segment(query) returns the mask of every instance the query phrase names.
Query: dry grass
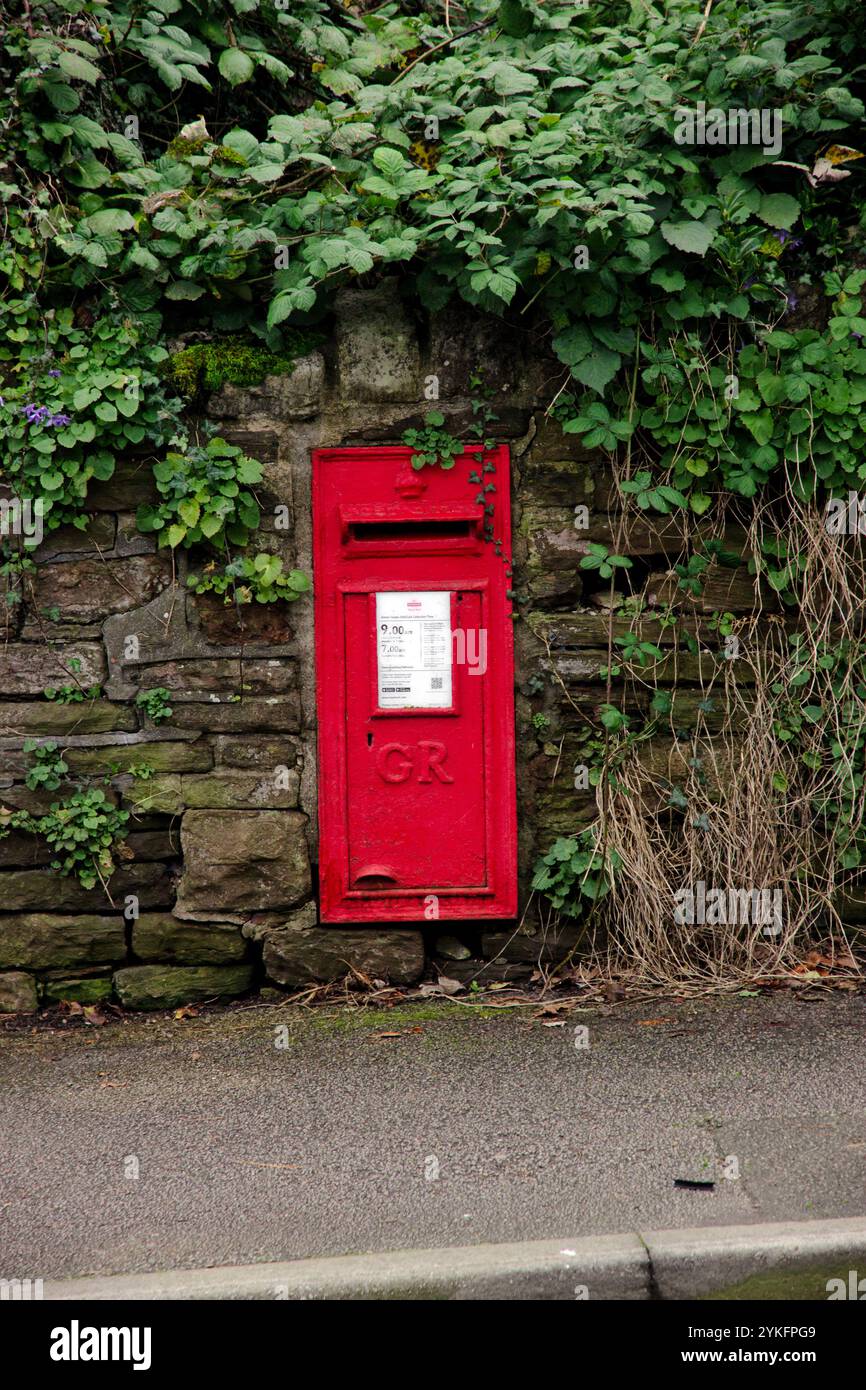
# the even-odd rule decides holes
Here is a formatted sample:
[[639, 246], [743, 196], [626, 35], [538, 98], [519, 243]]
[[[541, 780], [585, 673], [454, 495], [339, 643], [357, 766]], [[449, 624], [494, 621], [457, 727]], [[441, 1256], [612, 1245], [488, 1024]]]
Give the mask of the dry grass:
[[[849, 873], [840, 870], [833, 835], [838, 831], [840, 782], [848, 781], [851, 793], [847, 830], [855, 831], [863, 822], [862, 752], [857, 749], [866, 724], [859, 660], [828, 670], [820, 662], [826, 649], [859, 642], [866, 619], [866, 567], [859, 538], [828, 536], [821, 514], [790, 496], [783, 529], [769, 507], [758, 512], [751, 525], [751, 549], [759, 553], [761, 536], [783, 535], [791, 554], [801, 555], [803, 600], [794, 622], [758, 612], [736, 621], [737, 661], [718, 661], [719, 635], [703, 634], [701, 663], [708, 671], [701, 690], [721, 713], [721, 728], [710, 731], [703, 716], [689, 737], [675, 740], [669, 771], [637, 747], [618, 765], [613, 784], [603, 778], [598, 790], [597, 835], [607, 854], [615, 852], [623, 863], [597, 916], [601, 932], [592, 967], [610, 977], [657, 986], [731, 988], [752, 980], [785, 977], [816, 941], [833, 938], [839, 952], [847, 951], [844, 930], [832, 902]], [[707, 888], [780, 891], [783, 908], [781, 925], [770, 931], [754, 920], [689, 925], [676, 919], [677, 892], [702, 882]], [[830, 755], [825, 718], [787, 739], [779, 736], [803, 705], [821, 706], [839, 749]], [[671, 805], [672, 785], [685, 796], [687, 807]], [[635, 673], [636, 682], [652, 686], [652, 669]], [[802, 636], [799, 652], [788, 640], [793, 626]], [[804, 668], [810, 673], [804, 683], [790, 684]]]

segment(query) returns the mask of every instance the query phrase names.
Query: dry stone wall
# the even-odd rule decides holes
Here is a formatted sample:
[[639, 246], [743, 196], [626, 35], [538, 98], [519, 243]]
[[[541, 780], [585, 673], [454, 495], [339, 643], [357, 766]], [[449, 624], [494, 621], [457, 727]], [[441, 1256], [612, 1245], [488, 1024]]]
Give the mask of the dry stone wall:
[[[588, 454], [543, 414], [558, 370], [531, 334], [506, 333], [500, 323], [451, 311], [418, 322], [388, 287], [344, 291], [326, 347], [297, 361], [292, 372], [250, 388], [223, 387], [204, 407], [223, 435], [265, 464], [260, 496], [267, 547], [288, 565], [311, 570], [310, 459], [316, 446], [398, 443], [405, 429], [423, 422], [425, 385], [435, 375], [447, 428], [459, 436], [471, 422], [470, 378], [481, 376], [497, 418], [490, 431], [511, 447], [517, 637], [518, 786], [522, 895], [521, 930], [362, 928], [325, 928], [318, 923], [315, 901], [316, 787], [312, 602], [236, 608], [187, 590], [188, 556], [172, 557], [135, 529], [135, 508], [155, 498], [147, 459], [120, 459], [113, 479], [92, 489], [88, 530], [57, 530], [35, 553], [37, 569], [30, 596], [6, 606], [0, 660], [0, 804], [38, 814], [82, 779], [106, 779], [110, 799], [131, 812], [126, 858], [105, 891], [59, 876], [31, 835], [14, 833], [0, 841], [0, 1011], [26, 1011], [67, 998], [87, 1004], [113, 998], [131, 1009], [157, 1009], [192, 1001], [237, 996], [266, 984], [285, 989], [338, 977], [351, 965], [369, 977], [414, 983], [430, 964], [459, 979], [520, 979], [577, 944], [574, 927], [541, 937], [528, 885], [536, 853], [592, 816], [593, 795], [573, 788], [584, 722], [605, 698], [597, 670], [606, 658], [608, 619], [598, 595], [584, 591], [579, 565], [586, 540], [612, 541], [611, 480], [603, 459]], [[627, 543], [651, 605], [666, 598], [665, 529], [647, 523], [631, 528]], [[27, 738], [55, 739], [69, 768], [67, 784], [56, 792], [27, 789], [24, 743]], [[707, 601], [739, 612], [755, 598], [745, 571], [731, 571]], [[82, 686], [99, 686], [100, 698], [67, 705], [47, 701], [44, 688], [66, 684], [73, 663]], [[167, 687], [173, 714], [157, 725], [134, 703], [139, 692]], [[680, 663], [677, 695], [684, 722], [700, 696]], [[588, 527], [575, 526], [575, 506], [587, 507]]]

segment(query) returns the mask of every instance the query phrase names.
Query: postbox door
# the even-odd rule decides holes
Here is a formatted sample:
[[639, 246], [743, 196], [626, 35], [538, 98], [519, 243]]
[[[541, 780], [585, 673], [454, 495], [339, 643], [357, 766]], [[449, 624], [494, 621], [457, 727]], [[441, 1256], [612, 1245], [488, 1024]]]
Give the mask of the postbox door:
[[[461, 890], [484, 893], [488, 887], [485, 803], [484, 708], [482, 663], [457, 662], [452, 633], [483, 630], [482, 593], [442, 590], [420, 593], [398, 590], [345, 594], [349, 892], [370, 893], [433, 892]], [[422, 611], [422, 617], [412, 617], [412, 607]], [[414, 702], [424, 700], [425, 708], [414, 708]]]
[[[320, 449], [313, 454], [314, 564], [318, 737], [319, 868], [322, 922], [337, 923], [509, 918], [516, 913], [516, 824], [513, 705], [513, 641], [511, 625], [509, 459], [505, 446], [461, 456], [452, 469], [413, 469], [410, 448], [388, 447]], [[479, 467], [487, 480], [480, 494], [474, 478]]]

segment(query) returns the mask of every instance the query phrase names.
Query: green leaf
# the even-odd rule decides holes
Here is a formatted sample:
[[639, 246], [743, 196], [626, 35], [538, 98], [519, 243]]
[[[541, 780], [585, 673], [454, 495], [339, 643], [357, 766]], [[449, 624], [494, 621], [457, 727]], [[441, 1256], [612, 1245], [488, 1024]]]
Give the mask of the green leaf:
[[651, 283], [658, 285], [667, 292], [677, 292], [683, 290], [686, 284], [685, 276], [680, 270], [670, 269], [661, 266], [655, 268], [650, 276]]
[[248, 81], [254, 71], [254, 62], [247, 54], [237, 47], [230, 47], [223, 50], [218, 61], [218, 69], [221, 76], [233, 87]]
[[204, 287], [189, 280], [178, 280], [171, 283], [165, 291], [165, 297], [170, 300], [177, 301], [189, 301], [199, 299], [205, 292]]
[[758, 208], [758, 217], [768, 225], [781, 229], [790, 229], [800, 216], [801, 210], [799, 202], [789, 194], [783, 193], [764, 194]]
[[619, 354], [600, 347], [595, 347], [591, 353], [571, 368], [572, 374], [579, 382], [601, 394], [616, 374], [621, 364], [621, 358]]
[[85, 81], [92, 84], [101, 80], [102, 74], [98, 67], [86, 59], [80, 54], [64, 50], [59, 54], [58, 65], [65, 76], [73, 79]]
[[84, 219], [80, 226], [86, 228], [91, 235], [101, 237], [122, 231], [131, 230], [136, 226], [133, 216], [128, 211], [117, 208], [105, 208]]
[[372, 158], [373, 164], [392, 181], [397, 179], [406, 168], [406, 159], [400, 151], [390, 147], [386, 146], [377, 148], [373, 153]]
[[660, 227], [661, 234], [667, 242], [683, 252], [704, 256], [714, 238], [714, 231], [702, 222], [694, 221], [673, 222], [665, 220]]
[[588, 355], [592, 348], [593, 340], [587, 328], [582, 324], [575, 324], [557, 335], [553, 340], [553, 348], [560, 360], [571, 367]]
[[518, 0], [501, 0], [497, 13], [496, 21], [501, 30], [510, 37], [523, 38], [529, 34], [533, 27], [533, 16]]

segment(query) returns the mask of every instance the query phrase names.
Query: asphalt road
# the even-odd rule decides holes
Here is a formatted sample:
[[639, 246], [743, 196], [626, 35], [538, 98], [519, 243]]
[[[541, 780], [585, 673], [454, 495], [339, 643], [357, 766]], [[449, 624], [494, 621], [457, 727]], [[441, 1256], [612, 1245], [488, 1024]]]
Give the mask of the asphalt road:
[[[524, 1009], [482, 1018], [453, 1003], [380, 1014], [301, 1014], [295, 1009], [262, 1006], [184, 1020], [144, 1018], [76, 1032], [8, 1034], [0, 1038], [0, 1277], [50, 1278], [286, 1259], [353, 1252], [565, 1237], [604, 1232], [866, 1215], [866, 998], [848, 995], [811, 1002], [782, 998], [629, 1005], [573, 1014], [563, 1027], [545, 1028]], [[677, 1189], [675, 1178], [716, 1180], [712, 1189]], [[575, 1047], [577, 1024], [589, 1027], [589, 1048]]]

